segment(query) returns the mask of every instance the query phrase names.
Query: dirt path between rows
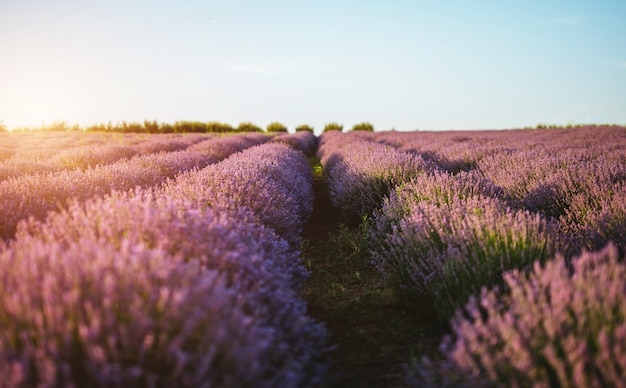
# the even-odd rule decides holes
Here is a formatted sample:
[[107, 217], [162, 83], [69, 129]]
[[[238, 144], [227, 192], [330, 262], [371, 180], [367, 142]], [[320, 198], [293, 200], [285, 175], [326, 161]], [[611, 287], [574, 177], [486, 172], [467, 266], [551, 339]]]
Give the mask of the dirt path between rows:
[[339, 211], [332, 206], [324, 176], [319, 172], [314, 179], [315, 202], [311, 220], [303, 234], [304, 242], [303, 257], [311, 273], [307, 286], [307, 299], [310, 315], [328, 326], [330, 344], [336, 348], [332, 355], [334, 362], [324, 387], [404, 387], [404, 365], [414, 357], [432, 353], [441, 339], [441, 327], [434, 326], [432, 304], [427, 301], [415, 301], [410, 305], [399, 301], [393, 291], [385, 287], [377, 270], [367, 263], [359, 247], [351, 237], [358, 233], [358, 227], [347, 228], [342, 225]]

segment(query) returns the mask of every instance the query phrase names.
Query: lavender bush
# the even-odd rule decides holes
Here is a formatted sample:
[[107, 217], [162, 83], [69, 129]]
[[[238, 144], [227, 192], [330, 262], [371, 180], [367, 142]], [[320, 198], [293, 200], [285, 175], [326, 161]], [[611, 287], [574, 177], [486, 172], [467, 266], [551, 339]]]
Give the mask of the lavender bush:
[[368, 140], [368, 136], [372, 136], [372, 132], [360, 131], [345, 133], [333, 131], [324, 133], [321, 137], [318, 153], [328, 182], [331, 199], [334, 206], [341, 210], [345, 217], [349, 219], [359, 219], [379, 207], [382, 200], [393, 187], [413, 177], [423, 173], [427, 168], [422, 158], [406, 153], [397, 151], [392, 147]]
[[40, 174], [28, 175], [0, 182], [0, 211], [3, 221], [0, 225], [0, 237], [7, 239], [12, 237], [19, 222], [29, 217], [43, 219], [48, 212], [67, 206], [67, 199], [84, 200], [93, 196], [104, 195], [114, 190], [128, 190], [137, 186], [146, 187], [160, 184], [182, 172], [195, 168], [200, 168], [219, 161], [218, 157], [225, 157], [236, 151], [240, 151], [254, 144], [258, 144], [262, 139], [241, 135], [231, 138], [212, 138], [196, 144], [189, 150], [140, 156], [110, 164], [82, 170], [66, 170], [51, 174]]
[[[212, 166], [202, 170], [188, 173], [164, 187], [145, 191], [114, 192], [103, 198], [94, 198], [82, 204], [75, 202], [65, 211], [49, 214], [45, 222], [32, 220], [21, 225], [14, 240], [0, 251], [0, 268], [4, 268], [0, 297], [0, 358], [5, 362], [2, 370], [20, 385], [159, 386], [285, 386], [290, 387], [314, 385], [322, 379], [326, 368], [325, 329], [308, 316], [300, 294], [305, 272], [294, 249], [271, 229], [258, 223], [259, 215], [252, 212], [236, 197], [245, 193], [224, 192], [211, 198], [186, 196], [199, 187], [210, 187]], [[250, 155], [262, 155], [282, 168], [280, 154], [284, 155], [288, 166], [296, 166], [298, 152], [282, 145], [269, 144], [249, 151]], [[261, 156], [257, 156], [257, 177], [249, 175], [251, 181], [274, 180], [286, 185], [288, 176], [261, 165]], [[272, 201], [271, 192], [265, 191], [259, 201]]]
[[536, 260], [544, 260], [555, 253], [554, 227], [539, 216], [509, 208], [500, 200], [476, 195], [460, 200], [455, 197], [441, 203], [425, 200], [409, 206], [408, 213], [395, 221], [399, 208], [403, 212], [408, 210], [389, 201], [375, 220], [369, 234], [373, 243], [372, 255], [379, 269], [403, 291], [416, 292], [432, 296], [437, 302], [435, 306], [441, 320], [447, 320], [456, 308], [465, 304], [470, 296], [478, 292], [482, 286], [492, 286], [501, 283], [503, 272], [515, 268], [527, 268]]
[[[272, 228], [295, 248], [299, 248], [301, 241], [300, 234], [309, 218], [312, 211], [313, 196], [312, 187], [312, 173], [305, 156], [301, 152], [283, 144], [269, 143], [246, 150], [199, 172], [200, 179], [195, 172], [188, 176], [183, 175], [179, 178], [185, 181], [185, 197], [198, 203], [207, 204], [224, 203], [235, 208], [244, 207], [252, 210], [262, 223]], [[172, 195], [180, 195], [178, 186], [168, 189]]]
[[415, 386], [559, 386], [576, 387], [623, 386], [626, 366], [626, 266], [619, 259], [617, 250], [612, 244], [595, 253], [586, 252], [569, 263], [564, 257], [558, 256], [543, 266], [536, 262], [529, 276], [519, 271], [511, 271], [505, 275], [506, 289], [483, 290], [479, 297], [472, 297], [464, 313], [459, 312], [452, 321], [454, 335], [446, 338], [440, 346], [444, 358], [436, 361], [425, 358], [420, 362], [415, 362], [406, 369], [409, 382]]
[[611, 242], [620, 250], [621, 254], [626, 254], [626, 183], [619, 183], [606, 190], [595, 189], [589, 193], [582, 193], [574, 197], [566, 215], [562, 218], [563, 229], [572, 236], [577, 244], [588, 250], [596, 250], [610, 242]]
[[288, 144], [304, 153], [308, 156], [313, 156], [317, 148], [317, 138], [312, 131], [302, 130], [292, 134], [278, 134], [272, 138], [271, 142], [276, 142]]
[[0, 165], [0, 181], [13, 177], [17, 177], [30, 174], [56, 172], [77, 168], [83, 169], [100, 165], [110, 164], [126, 158], [160, 152], [172, 152], [182, 150], [194, 144], [207, 139], [206, 135], [191, 135], [187, 136], [177, 135], [157, 135], [140, 138], [136, 135], [84, 134], [58, 134], [50, 139], [44, 138], [38, 133], [26, 133], [13, 139], [8, 143], [15, 147], [11, 157], [3, 161]]
[[13, 386], [132, 386], [155, 385], [197, 386], [206, 383], [216, 385], [245, 384], [247, 379], [258, 377], [248, 371], [250, 361], [238, 359], [237, 348], [253, 357], [260, 352], [257, 342], [262, 343], [263, 329], [246, 323], [246, 316], [237, 305], [238, 294], [228, 288], [218, 272], [201, 270], [197, 263], [183, 264], [163, 252], [122, 241], [119, 248], [108, 243], [81, 240], [68, 247], [34, 241], [25, 250], [19, 245], [0, 254], [2, 273], [2, 320], [0, 324], [0, 358], [3, 362], [3, 371]]

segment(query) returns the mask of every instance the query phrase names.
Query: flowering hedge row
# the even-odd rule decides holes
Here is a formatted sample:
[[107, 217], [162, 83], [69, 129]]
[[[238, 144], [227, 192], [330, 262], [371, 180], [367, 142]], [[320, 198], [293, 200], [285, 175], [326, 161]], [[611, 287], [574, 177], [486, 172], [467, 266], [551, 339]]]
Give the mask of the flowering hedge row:
[[164, 153], [154, 153], [122, 160], [108, 165], [99, 165], [90, 168], [65, 170], [55, 173], [27, 175], [0, 182], [0, 217], [4, 220], [0, 225], [0, 238], [11, 238], [19, 221], [31, 217], [43, 219], [48, 212], [66, 206], [68, 200], [74, 198], [82, 201], [93, 196], [106, 194], [114, 190], [127, 190], [137, 186], [146, 187], [159, 184], [181, 172], [196, 168], [200, 168], [216, 162], [234, 152], [240, 151], [251, 146], [269, 140], [267, 136], [248, 135], [237, 135], [237, 136], [221, 138], [213, 137], [192, 146], [187, 150]]
[[452, 321], [453, 335], [447, 337], [441, 345], [442, 360], [423, 359], [412, 363], [407, 369], [409, 381], [413, 386], [460, 387], [495, 386], [552, 386], [575, 387], [623, 386], [626, 366], [626, 265], [615, 247], [611, 244], [596, 253], [586, 252], [569, 263], [562, 255], [542, 266], [537, 262], [529, 275], [514, 270], [505, 275], [506, 289], [484, 290], [469, 302], [464, 313], [459, 312]]
[[626, 365], [626, 298], [624, 256], [626, 252], [626, 127], [595, 127], [565, 130], [444, 133], [377, 133], [372, 140], [421, 156], [446, 173], [437, 172], [420, 176], [391, 193], [369, 224], [373, 254], [379, 267], [404, 287], [428, 293], [435, 297], [435, 306], [444, 318], [456, 311], [451, 323], [454, 333], [441, 344], [442, 358], [424, 359], [407, 366], [408, 383], [420, 386], [621, 386]]
[[[294, 387], [314, 385], [323, 378], [326, 368], [325, 329], [309, 317], [300, 292], [306, 272], [295, 249], [273, 229], [272, 221], [284, 216], [303, 224], [311, 209], [296, 201], [286, 202], [275, 215], [266, 217], [262, 212], [274, 209], [269, 205], [296, 195], [299, 201], [312, 195], [311, 180], [299, 170], [308, 164], [303, 154], [284, 145], [269, 144], [252, 148], [204, 169], [188, 172], [163, 186], [115, 193], [74, 203], [60, 213], [51, 213], [45, 222], [33, 221], [21, 224], [15, 239], [0, 250], [0, 371], [9, 385], [144, 386], [277, 386]], [[249, 184], [248, 190], [218, 183], [229, 174], [240, 185]], [[271, 190], [288, 186], [288, 191], [277, 191], [278, 201]], [[287, 229], [280, 231], [290, 239]]]
[[509, 208], [501, 198], [503, 190], [476, 173], [462, 173], [455, 175], [437, 172], [432, 174], [425, 174], [398, 188], [385, 200], [381, 210], [377, 211], [370, 224], [368, 237], [371, 242], [371, 253], [379, 269], [404, 291], [412, 291], [429, 295], [436, 301], [435, 306], [442, 320], [447, 320], [456, 309], [463, 306], [471, 296], [479, 292], [482, 286], [493, 286], [501, 283], [501, 274], [509, 269], [530, 267], [535, 260], [543, 262], [554, 254], [556, 247], [555, 227], [538, 215]]
[[374, 209], [378, 208], [383, 198], [394, 186], [422, 173], [429, 168], [421, 157], [407, 153], [398, 151], [390, 146], [378, 143], [370, 139], [372, 134], [368, 132], [358, 131], [347, 133], [342, 133], [338, 131], [330, 131], [323, 134], [320, 138], [318, 154], [327, 178], [332, 204], [341, 210], [345, 217], [356, 219], [370, 214]]
[[[229, 201], [223, 202], [230, 207], [239, 208], [244, 207], [253, 211], [262, 223], [272, 228], [295, 248], [300, 248], [300, 234], [309, 218], [313, 207], [312, 173], [307, 161], [302, 153], [284, 144], [268, 143], [260, 146], [252, 147], [243, 153], [236, 154], [221, 162], [196, 173], [184, 174], [178, 179], [185, 182], [185, 198], [202, 203], [214, 203], [224, 197]], [[197, 179], [199, 173], [202, 179]]]
[[38, 173], [58, 172], [64, 170], [76, 168], [85, 168], [108, 164], [138, 155], [146, 155], [159, 152], [170, 152], [182, 150], [194, 144], [207, 139], [208, 135], [166, 135], [144, 136], [127, 134], [123, 135], [72, 133], [13, 133], [4, 135], [1, 139], [4, 145], [0, 149], [0, 157], [3, 149], [7, 150], [5, 158], [0, 158], [0, 181], [13, 177]]
[[272, 138], [271, 142], [276, 142], [288, 144], [304, 153], [308, 156], [313, 156], [317, 150], [318, 140], [316, 136], [310, 131], [301, 131], [291, 134], [284, 134], [282, 133], [277, 135]]
[[615, 126], [600, 126], [565, 129], [492, 131], [430, 132], [403, 133], [399, 132], [382, 132], [375, 135], [375, 140], [418, 155], [434, 163], [440, 168], [453, 173], [465, 170], [476, 170], [503, 189], [507, 203], [513, 208], [527, 210], [558, 220], [562, 234], [570, 239], [568, 256], [579, 252], [583, 249], [598, 250], [612, 240], [622, 252], [626, 252], [626, 203], [622, 200], [626, 176], [626, 128]]

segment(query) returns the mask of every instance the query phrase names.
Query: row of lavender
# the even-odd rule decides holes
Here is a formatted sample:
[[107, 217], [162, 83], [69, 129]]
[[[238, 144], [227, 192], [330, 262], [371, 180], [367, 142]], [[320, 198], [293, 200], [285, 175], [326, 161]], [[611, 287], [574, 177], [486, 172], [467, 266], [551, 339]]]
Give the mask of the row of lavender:
[[77, 168], [86, 168], [113, 163], [123, 159], [139, 155], [145, 155], [161, 152], [170, 152], [182, 150], [196, 143], [208, 139], [209, 135], [194, 134], [190, 135], [171, 134], [154, 136], [131, 134], [72, 133], [55, 132], [48, 133], [19, 132], [0, 134], [0, 181], [13, 177], [17, 177], [30, 174], [56, 172]]
[[475, 170], [503, 189], [504, 198], [509, 206], [516, 209], [528, 210], [559, 222], [560, 233], [569, 236], [572, 254], [582, 249], [595, 250], [603, 247], [610, 241], [620, 244], [623, 253], [626, 245], [625, 209], [626, 195], [624, 188], [626, 180], [626, 131], [624, 127], [610, 126], [588, 128], [541, 130], [459, 132], [442, 134], [432, 133], [413, 135], [391, 132], [377, 134], [376, 140], [394, 146], [400, 151], [406, 151], [432, 161], [445, 171], [452, 173]]
[[[5, 180], [0, 182], [0, 238], [8, 239], [12, 237], [20, 221], [32, 217], [42, 220], [47, 213], [67, 206], [67, 201], [71, 199], [84, 200], [94, 196], [104, 195], [114, 190], [127, 190], [137, 187], [148, 187], [160, 184], [182, 172], [195, 168], [201, 168], [219, 161], [248, 147], [268, 141], [269, 137], [259, 134], [250, 134], [221, 137], [207, 137], [188, 146], [184, 149], [170, 152], [159, 152], [136, 156], [107, 164], [100, 164], [82, 169], [66, 169], [55, 172], [27, 174]], [[152, 143], [158, 143], [163, 141], [153, 140]]]
[[[454, 333], [441, 345], [443, 361], [420, 360], [407, 368], [409, 381], [416, 385], [458, 385], [539, 384], [579, 386], [619, 384], [626, 369], [626, 286], [623, 280], [624, 264], [616, 260], [626, 252], [626, 129], [617, 127], [595, 128], [592, 140], [584, 129], [565, 131], [515, 132], [402, 133], [394, 132], [322, 135], [319, 153], [328, 178], [333, 203], [348, 215], [367, 216], [369, 247], [373, 260], [382, 273], [409, 297], [415, 292], [433, 297], [441, 321], [451, 320]], [[598, 253], [585, 253], [583, 249], [597, 250], [610, 244]], [[371, 198], [359, 208], [361, 198]]]
[[[51, 213], [45, 221], [29, 220], [0, 251], [0, 375], [5, 377], [1, 384], [19, 386], [310, 386], [323, 378], [326, 368], [325, 328], [308, 316], [301, 292], [307, 274], [299, 258], [299, 234], [310, 216], [312, 200], [312, 175], [304, 154], [290, 146], [274, 142], [252, 147], [221, 162], [186, 172], [158, 187], [117, 191], [81, 202], [75, 200], [67, 209]], [[315, 140], [302, 137], [304, 147]]]

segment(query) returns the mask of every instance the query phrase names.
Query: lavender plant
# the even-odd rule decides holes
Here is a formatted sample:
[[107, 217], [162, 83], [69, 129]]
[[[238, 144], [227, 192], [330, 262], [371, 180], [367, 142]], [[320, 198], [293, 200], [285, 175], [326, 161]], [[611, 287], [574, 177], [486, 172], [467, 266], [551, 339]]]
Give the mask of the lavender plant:
[[275, 142], [287, 144], [301, 151], [308, 156], [313, 156], [317, 148], [317, 138], [312, 131], [301, 130], [293, 134], [279, 134], [272, 138], [271, 142]]
[[[299, 296], [305, 273], [296, 251], [270, 229], [258, 223], [259, 216], [242, 206], [234, 206], [235, 199], [227, 192], [213, 198], [214, 203], [185, 195], [208, 184], [206, 170], [191, 172], [162, 188], [147, 191], [115, 192], [109, 196], [71, 205], [67, 210], [49, 215], [45, 222], [32, 221], [21, 225], [15, 239], [0, 251], [0, 268], [4, 268], [0, 296], [0, 359], [5, 360], [5, 369], [23, 385], [70, 385], [115, 386], [160, 385], [172, 386], [308, 386], [319, 382], [326, 368], [325, 329], [306, 315], [306, 306]], [[288, 146], [268, 144], [264, 149], [285, 152], [288, 165], [294, 165]], [[261, 168], [257, 179], [272, 178]]]
[[195, 172], [189, 176], [180, 176], [186, 183], [186, 196], [198, 203], [208, 204], [219, 203], [223, 198], [227, 198], [226, 206], [243, 207], [250, 209], [259, 217], [259, 221], [275, 230], [280, 236], [284, 238], [295, 248], [301, 246], [300, 234], [309, 218], [312, 210], [313, 195], [312, 188], [312, 173], [306, 158], [301, 152], [283, 144], [269, 143], [246, 150], [200, 172], [202, 179], [199, 181]]
[[[195, 143], [205, 140], [207, 136], [187, 136], [159, 135], [151, 136], [146, 139], [138, 139], [134, 136], [128, 134], [121, 136], [119, 140], [114, 139], [112, 135], [100, 134], [77, 134], [53, 137], [52, 139], [40, 139], [40, 133], [26, 133], [14, 139], [12, 157], [5, 160], [0, 164], [0, 181], [13, 177], [38, 173], [58, 172], [64, 170], [78, 168], [84, 169], [98, 165], [109, 164], [138, 155], [145, 155], [165, 151], [170, 152], [182, 150]], [[38, 139], [42, 144], [32, 143]]]
[[[409, 212], [396, 221], [392, 217], [399, 215], [393, 203], [388, 204], [385, 209], [374, 222], [370, 232], [371, 239], [379, 244], [373, 244], [372, 255], [379, 269], [402, 290], [409, 293], [416, 292], [432, 296], [437, 302], [435, 307], [441, 320], [446, 321], [456, 308], [465, 304], [470, 296], [476, 294], [482, 286], [493, 286], [502, 283], [502, 273], [513, 268], [523, 269], [528, 267], [536, 260], [543, 261], [554, 254], [556, 247], [554, 227], [538, 215], [510, 209], [500, 200], [477, 195], [461, 200], [454, 198], [442, 203], [425, 200], [409, 206]], [[392, 218], [387, 218], [384, 214], [390, 214]]]
[[618, 248], [622, 254], [626, 254], [626, 182], [614, 184], [611, 188], [604, 190], [596, 188], [588, 193], [581, 193], [575, 196], [572, 200], [566, 216], [562, 217], [562, 230], [574, 239], [576, 245], [588, 250], [596, 250], [610, 242]]
[[480, 296], [471, 298], [464, 312], [458, 312], [452, 321], [454, 335], [446, 338], [440, 347], [443, 356], [441, 360], [424, 359], [420, 362], [413, 362], [407, 369], [407, 379], [413, 386], [565, 386], [570, 387], [623, 386], [626, 362], [626, 266], [619, 259], [617, 250], [612, 244], [597, 252], [585, 252], [570, 263], [562, 255], [542, 265], [538, 262], [534, 264], [532, 272], [528, 275], [520, 271], [511, 271], [505, 275], [506, 289], [482, 290]]
[[372, 133], [364, 131], [357, 131], [344, 134], [334, 131], [322, 135], [318, 152], [328, 182], [331, 199], [334, 206], [341, 210], [346, 218], [360, 219], [362, 215], [367, 215], [379, 206], [383, 198], [395, 186], [413, 177], [423, 173], [427, 167], [421, 158], [410, 154], [397, 151], [392, 147], [374, 142], [366, 138]]
[[4, 218], [0, 228], [0, 237], [7, 239], [12, 237], [19, 221], [32, 217], [43, 220], [47, 213], [67, 206], [67, 200], [72, 198], [82, 200], [95, 196], [104, 195], [114, 190], [128, 190], [137, 186], [146, 187], [160, 184], [182, 172], [195, 168], [200, 168], [216, 162], [232, 153], [269, 139], [262, 135], [264, 139], [240, 135], [232, 138], [212, 138], [194, 145], [188, 150], [166, 153], [151, 154], [83, 170], [65, 170], [52, 174], [40, 174], [28, 175], [0, 182], [0, 214]]

